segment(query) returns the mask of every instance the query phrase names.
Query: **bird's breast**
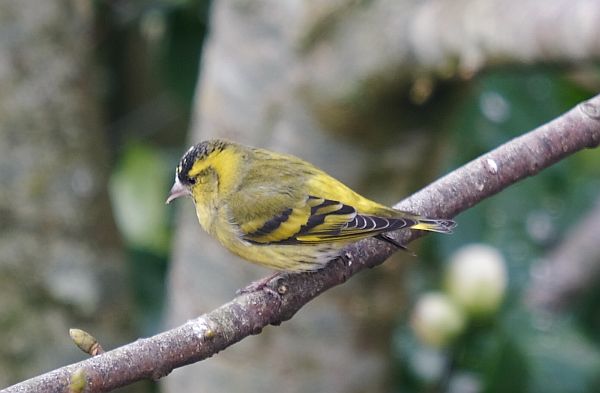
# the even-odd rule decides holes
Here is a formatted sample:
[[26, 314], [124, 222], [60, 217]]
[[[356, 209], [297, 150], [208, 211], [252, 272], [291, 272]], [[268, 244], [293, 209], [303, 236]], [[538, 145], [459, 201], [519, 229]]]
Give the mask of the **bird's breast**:
[[201, 203], [195, 202], [196, 214], [199, 222], [203, 229], [209, 233], [214, 233], [213, 226], [214, 228], [215, 219], [218, 213], [218, 209], [209, 204], [205, 203]]

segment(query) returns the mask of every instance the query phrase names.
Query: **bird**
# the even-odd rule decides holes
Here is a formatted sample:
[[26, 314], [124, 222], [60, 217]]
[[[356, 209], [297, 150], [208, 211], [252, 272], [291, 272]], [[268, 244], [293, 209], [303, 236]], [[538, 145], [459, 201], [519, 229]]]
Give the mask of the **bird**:
[[451, 233], [456, 224], [452, 219], [429, 218], [391, 208], [364, 197], [315, 166], [297, 157], [220, 139], [211, 139], [192, 145], [183, 156], [175, 169], [175, 179], [166, 201], [167, 205], [179, 197], [192, 197], [200, 226], [231, 252], [250, 262], [281, 272], [295, 273], [320, 270], [334, 259], [341, 257], [346, 246], [361, 239], [373, 237], [405, 250], [405, 246], [389, 236], [389, 232], [404, 229], [422, 230], [443, 233]]

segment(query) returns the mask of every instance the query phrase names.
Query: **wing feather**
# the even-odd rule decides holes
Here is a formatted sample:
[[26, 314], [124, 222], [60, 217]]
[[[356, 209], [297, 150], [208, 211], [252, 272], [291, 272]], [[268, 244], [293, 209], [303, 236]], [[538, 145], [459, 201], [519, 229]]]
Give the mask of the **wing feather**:
[[340, 202], [313, 196], [309, 196], [300, 204], [292, 208], [286, 208], [280, 213], [267, 219], [256, 218], [240, 226], [244, 239], [250, 242], [260, 244], [312, 244], [348, 240], [356, 240], [386, 232], [413, 226], [419, 223], [416, 219], [404, 218], [387, 218], [376, 216], [359, 214], [354, 207]]

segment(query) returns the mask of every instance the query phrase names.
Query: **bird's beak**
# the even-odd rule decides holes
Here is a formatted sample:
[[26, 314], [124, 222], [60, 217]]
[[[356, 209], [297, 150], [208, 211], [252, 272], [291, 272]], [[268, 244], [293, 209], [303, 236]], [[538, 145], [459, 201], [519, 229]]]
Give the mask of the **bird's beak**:
[[176, 177], [175, 181], [169, 193], [168, 197], [166, 201], [166, 204], [168, 204], [172, 201], [180, 197], [187, 196], [191, 196], [191, 191], [180, 182], [178, 177]]

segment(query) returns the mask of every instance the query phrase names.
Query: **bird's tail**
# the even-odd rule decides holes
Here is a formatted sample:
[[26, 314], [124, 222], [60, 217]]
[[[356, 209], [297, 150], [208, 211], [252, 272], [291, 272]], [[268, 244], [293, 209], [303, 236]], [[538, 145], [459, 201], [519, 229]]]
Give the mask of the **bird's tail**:
[[413, 229], [443, 233], [452, 233], [452, 229], [456, 227], [456, 222], [452, 220], [448, 219], [435, 219], [423, 218], [419, 217], [416, 225], [411, 226], [411, 229]]

